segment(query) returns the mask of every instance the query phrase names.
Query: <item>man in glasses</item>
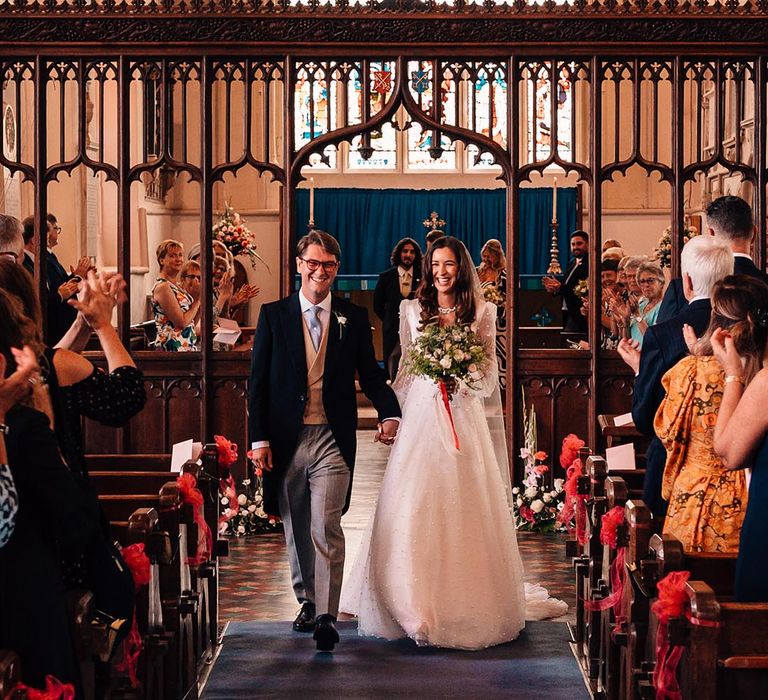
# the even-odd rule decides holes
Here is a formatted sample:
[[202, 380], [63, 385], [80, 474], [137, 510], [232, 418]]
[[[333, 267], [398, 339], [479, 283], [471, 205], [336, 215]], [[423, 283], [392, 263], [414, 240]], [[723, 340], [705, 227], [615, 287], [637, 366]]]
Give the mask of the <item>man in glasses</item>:
[[10, 257], [20, 264], [24, 250], [21, 224], [15, 217], [5, 214], [0, 213], [0, 255]]
[[370, 323], [365, 310], [330, 293], [341, 259], [338, 241], [323, 231], [311, 231], [298, 242], [296, 262], [302, 285], [297, 293], [262, 307], [254, 341], [249, 389], [249, 432], [252, 443], [251, 457], [256, 469], [264, 472], [264, 510], [283, 519], [294, 592], [302, 607], [293, 625], [294, 631], [313, 632], [319, 650], [332, 651], [339, 638], [335, 627], [344, 565], [344, 538], [340, 517], [348, 509], [356, 447], [357, 407], [355, 378], [376, 409], [380, 420], [377, 439], [386, 444], [393, 443], [401, 416], [398, 402], [375, 358]]

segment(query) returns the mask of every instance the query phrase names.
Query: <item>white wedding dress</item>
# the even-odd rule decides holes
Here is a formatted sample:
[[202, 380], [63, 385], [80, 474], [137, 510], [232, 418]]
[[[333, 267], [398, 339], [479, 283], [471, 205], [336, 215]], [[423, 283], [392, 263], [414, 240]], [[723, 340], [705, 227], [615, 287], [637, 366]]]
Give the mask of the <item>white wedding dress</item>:
[[[358, 616], [360, 635], [396, 639], [408, 636], [421, 645], [467, 649], [479, 649], [516, 639], [527, 619], [559, 616], [567, 612], [567, 604], [550, 598], [540, 586], [525, 587], [509, 500], [509, 482], [495, 351], [496, 305], [481, 300], [474, 329], [487, 348], [488, 358], [479, 390], [461, 386], [450, 404], [460, 448], [455, 447], [448, 417], [437, 384], [423, 377], [414, 377], [401, 370], [394, 385], [403, 410], [402, 421], [384, 474], [376, 510], [342, 591], [341, 610]], [[418, 333], [420, 302], [405, 300], [400, 307], [403, 356]]]

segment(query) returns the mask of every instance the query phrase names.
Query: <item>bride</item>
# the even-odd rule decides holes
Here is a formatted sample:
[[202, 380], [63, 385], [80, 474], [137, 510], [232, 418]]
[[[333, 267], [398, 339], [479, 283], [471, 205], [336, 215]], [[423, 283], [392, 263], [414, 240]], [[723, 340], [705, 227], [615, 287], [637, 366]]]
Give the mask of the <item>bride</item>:
[[[383, 478], [378, 504], [342, 594], [341, 609], [359, 617], [359, 635], [395, 639], [410, 636], [417, 644], [464, 649], [479, 649], [516, 639], [528, 619], [558, 616], [568, 611], [566, 603], [548, 598], [543, 588], [523, 585], [523, 573], [510, 506], [510, 485], [495, 352], [496, 306], [484, 300], [473, 263], [464, 245], [452, 236], [437, 239], [425, 255], [423, 281], [414, 300], [403, 300], [400, 309], [400, 337], [403, 356], [394, 387], [403, 410], [401, 426]], [[486, 357], [482, 380], [471, 388], [460, 382], [451, 384], [451, 410], [458, 439], [456, 443], [438, 385], [427, 378], [410, 374], [406, 368], [408, 348], [431, 322], [442, 326], [468, 323], [485, 345]]]

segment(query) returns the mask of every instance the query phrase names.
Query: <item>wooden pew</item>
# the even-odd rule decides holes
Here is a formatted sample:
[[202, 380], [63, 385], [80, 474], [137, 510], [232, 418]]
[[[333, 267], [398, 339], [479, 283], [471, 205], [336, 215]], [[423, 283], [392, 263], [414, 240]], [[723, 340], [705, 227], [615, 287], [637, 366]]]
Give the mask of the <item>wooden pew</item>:
[[0, 650], [0, 698], [6, 698], [21, 679], [20, 662], [19, 658], [15, 652], [8, 650]]
[[729, 700], [733, 698], [765, 698], [768, 694], [768, 603], [736, 603], [720, 599], [712, 588], [702, 581], [689, 580], [686, 586], [690, 619], [686, 617], [670, 620], [667, 633], [670, 643], [685, 646], [677, 673], [683, 698], [694, 698], [698, 700]]

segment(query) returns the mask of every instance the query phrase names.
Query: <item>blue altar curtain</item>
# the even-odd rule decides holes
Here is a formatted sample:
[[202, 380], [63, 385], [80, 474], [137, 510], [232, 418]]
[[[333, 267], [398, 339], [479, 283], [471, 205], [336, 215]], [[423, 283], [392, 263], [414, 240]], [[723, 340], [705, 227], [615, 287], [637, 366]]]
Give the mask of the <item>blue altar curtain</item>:
[[[368, 275], [377, 274], [390, 266], [390, 254], [397, 241], [406, 236], [412, 237], [423, 247], [427, 229], [421, 224], [434, 210], [447, 222], [442, 230], [464, 241], [475, 262], [479, 265], [482, 246], [490, 237], [505, 241], [506, 189], [456, 189], [432, 190], [333, 188], [315, 188], [315, 226], [334, 235], [342, 247], [341, 275]], [[552, 188], [520, 188], [520, 225], [521, 229], [520, 274], [543, 275], [550, 261], [552, 196]], [[559, 235], [560, 261], [564, 270], [569, 258], [569, 235], [576, 227], [576, 188], [558, 188], [557, 204]], [[306, 232], [309, 207], [309, 189], [298, 189], [296, 193], [294, 232], [295, 241]]]

